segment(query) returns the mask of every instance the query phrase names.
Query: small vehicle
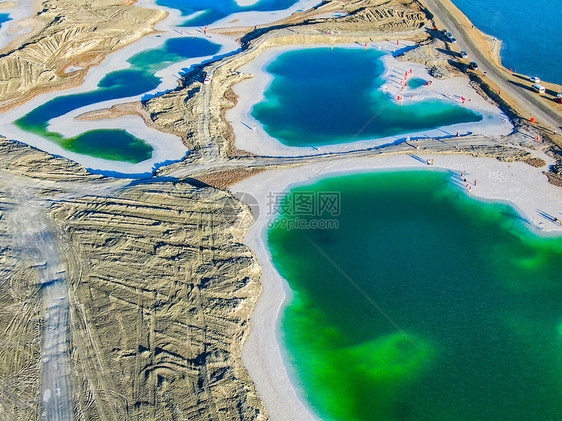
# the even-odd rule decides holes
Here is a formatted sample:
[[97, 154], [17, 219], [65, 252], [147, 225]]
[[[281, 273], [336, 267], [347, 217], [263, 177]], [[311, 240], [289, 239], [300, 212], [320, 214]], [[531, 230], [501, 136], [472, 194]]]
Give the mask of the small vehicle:
[[447, 34], [449, 31], [447, 29], [443, 29], [442, 32], [443, 34]]
[[475, 62], [470, 62], [469, 67], [473, 70], [477, 70], [478, 68], [478, 64]]
[[530, 77], [529, 80], [534, 83], [539, 83], [541, 81], [540, 78], [536, 77]]
[[446, 32], [445, 35], [447, 38], [450, 38], [454, 35], [450, 32]]
[[546, 90], [546, 88], [545, 87], [539, 84], [533, 84], [532, 87], [532, 89], [536, 92], [540, 94], [544, 94]]
[[449, 39], [451, 43], [456, 43], [457, 41], [455, 37], [450, 37]]
[[468, 52], [466, 50], [462, 50], [460, 53], [461, 57], [464, 58], [468, 57]]

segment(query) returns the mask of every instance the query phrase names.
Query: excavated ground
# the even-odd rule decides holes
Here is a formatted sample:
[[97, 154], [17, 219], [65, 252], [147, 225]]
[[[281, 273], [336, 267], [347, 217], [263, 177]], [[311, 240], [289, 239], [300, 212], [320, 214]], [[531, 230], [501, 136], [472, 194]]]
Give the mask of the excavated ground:
[[[141, 8], [127, 1], [111, 0], [48, 0], [42, 2], [39, 10], [36, 15], [29, 19], [29, 25], [39, 28], [17, 43], [3, 51], [0, 57], [0, 112], [4, 112], [44, 92], [69, 88], [80, 85], [90, 67], [100, 63], [107, 55], [136, 41], [153, 31], [153, 26], [166, 17], [167, 13], [161, 10]], [[75, 66], [75, 71], [64, 73], [70, 66]]]
[[[267, 419], [267, 414], [241, 361], [240, 350], [249, 329], [249, 319], [260, 292], [259, 277], [261, 270], [252, 254], [241, 242], [253, 219], [250, 210], [221, 188], [271, 167], [302, 165], [309, 161], [412, 152], [406, 143], [383, 150], [366, 150], [331, 156], [273, 158], [257, 157], [236, 149], [232, 131], [224, 116], [237, 100], [231, 86], [250, 76], [237, 70], [268, 48], [278, 45], [309, 43], [368, 42], [409, 38], [424, 45], [404, 58], [431, 64], [444, 76], [458, 72], [440, 51], [445, 45], [430, 41], [427, 29], [433, 25], [418, 1], [336, 0], [269, 26], [217, 30], [239, 36], [244, 51], [186, 75], [179, 88], [143, 103], [124, 104], [82, 115], [90, 119], [136, 114], [158, 129], [180, 135], [192, 150], [186, 160], [161, 169], [158, 177], [145, 181], [118, 180], [90, 174], [82, 166], [0, 137], [0, 292], [4, 298], [0, 305], [0, 419], [38, 419], [41, 406], [41, 345], [45, 335], [40, 278], [42, 260], [24, 240], [34, 233], [30, 220], [43, 220], [50, 235], [42, 237], [58, 251], [64, 264], [69, 302], [68, 359], [75, 419], [167, 419], [220, 420]], [[46, 23], [19, 48], [0, 58], [0, 107], [8, 108], [40, 92], [80, 83], [85, 71], [63, 74], [68, 64], [87, 68], [108, 53], [145, 35], [163, 14], [110, 0], [97, 0], [93, 2], [47, 1], [38, 18]], [[520, 125], [520, 131], [499, 143], [485, 138], [461, 137], [455, 146], [431, 138], [421, 144], [423, 152], [456, 153], [496, 157], [503, 160], [523, 160], [536, 167], [545, 165], [526, 150], [508, 144], [540, 148], [531, 141], [534, 128]], [[347, 13], [338, 19], [319, 17], [337, 10]], [[203, 85], [204, 71], [212, 74], [212, 85]]]

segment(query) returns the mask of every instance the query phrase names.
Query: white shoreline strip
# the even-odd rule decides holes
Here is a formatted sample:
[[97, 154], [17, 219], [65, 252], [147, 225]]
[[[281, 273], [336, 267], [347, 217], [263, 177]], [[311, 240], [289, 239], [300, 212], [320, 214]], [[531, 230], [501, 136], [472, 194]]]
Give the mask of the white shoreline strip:
[[[387, 82], [380, 88], [386, 91], [394, 102], [399, 93], [406, 98], [400, 102], [406, 105], [414, 102], [432, 99], [448, 100], [462, 105], [461, 97], [465, 98], [464, 106], [481, 114], [485, 118], [479, 122], [456, 124], [424, 131], [405, 133], [376, 139], [355, 141], [348, 143], [310, 147], [294, 147], [285, 145], [265, 132], [262, 124], [251, 116], [252, 107], [263, 100], [265, 92], [273, 80], [273, 76], [266, 71], [267, 66], [283, 53], [294, 50], [327, 47], [335, 47], [330, 44], [297, 45], [274, 47], [261, 54], [256, 60], [243, 66], [239, 71], [254, 74], [254, 78], [244, 80], [232, 88], [239, 97], [237, 105], [226, 113], [226, 117], [234, 129], [237, 148], [260, 155], [273, 156], [315, 155], [321, 153], [332, 153], [381, 146], [410, 138], [435, 138], [454, 137], [458, 131], [460, 135], [471, 133], [497, 138], [510, 134], [513, 130], [513, 126], [506, 115], [498, 108], [487, 102], [471, 87], [467, 78], [459, 77], [443, 80], [435, 79], [428, 74], [425, 66], [420, 64], [398, 61], [390, 53], [382, 57], [385, 71], [382, 76]], [[400, 80], [411, 68], [412, 72], [408, 79], [419, 78], [432, 82], [431, 86], [423, 86], [416, 89], [405, 88], [401, 91]], [[391, 53], [397, 46], [389, 41], [372, 44], [368, 44], [368, 48]], [[365, 49], [357, 44], [336, 44], [336, 48]], [[416, 44], [410, 41], [400, 41], [399, 48], [410, 47]]]
[[[181, 159], [188, 151], [179, 137], [148, 128], [140, 117], [132, 116], [126, 116], [115, 119], [94, 121], [94, 125], [89, 125], [89, 129], [123, 129], [151, 145], [154, 149], [152, 158], [135, 164], [119, 161], [107, 160], [77, 153], [64, 149], [58, 144], [33, 133], [22, 130], [12, 123], [39, 106], [57, 97], [86, 92], [96, 89], [99, 82], [107, 73], [130, 67], [126, 60], [141, 51], [154, 48], [155, 42], [159, 42], [157, 36], [163, 34], [152, 34], [142, 38], [138, 41], [107, 56], [102, 63], [91, 68], [85, 78], [85, 82], [79, 87], [45, 93], [6, 113], [0, 114], [0, 134], [10, 139], [16, 140], [55, 155], [64, 157], [79, 163], [92, 170], [109, 173], [136, 174], [142, 174], [149, 175], [160, 164], [168, 161]], [[155, 26], [157, 31], [172, 32], [175, 25], [181, 21], [182, 17], [178, 10], [157, 6], [154, 0], [138, 0], [137, 5], [143, 7], [163, 9], [171, 13], [166, 19]], [[78, 127], [85, 122], [72, 120], [67, 124]]]
[[0, 51], [11, 42], [21, 36], [32, 31], [32, 28], [26, 25], [25, 19], [33, 15], [37, 1], [38, 0], [18, 0], [16, 7], [4, 8], [0, 8], [0, 13], [4, 14], [5, 13], [9, 14], [10, 20], [2, 24], [0, 28]]
[[235, 0], [238, 5], [242, 7], [246, 7], [251, 6], [259, 2], [261, 0]]
[[[321, 0], [300, 0], [288, 9], [272, 11], [271, 12], [263, 11], [251, 11], [234, 13], [209, 25], [209, 28], [241, 27], [262, 25], [272, 23], [290, 16], [295, 12], [310, 9], [320, 4]], [[239, 0], [239, 5], [245, 8], [245, 5], [240, 2], [254, 1], [252, 0]]]
[[[109, 108], [117, 104], [139, 101], [148, 96], [155, 96], [159, 93], [167, 91], [176, 87], [179, 75], [190, 71], [196, 65], [207, 62], [237, 49], [240, 46], [234, 40], [228, 37], [219, 35], [213, 35], [212, 38], [196, 32], [193, 28], [186, 30], [185, 37], [207, 39], [221, 48], [216, 54], [187, 59], [173, 64], [155, 73], [154, 76], [161, 78], [161, 82], [156, 88], [141, 94], [127, 97], [123, 97], [99, 102], [75, 109], [66, 114], [55, 118], [49, 121], [49, 130], [61, 133], [66, 136], [74, 135], [88, 130], [86, 129], [81, 129], [82, 120], [74, 120], [79, 115], [91, 111]], [[178, 33], [167, 33], [157, 40], [154, 47], [149, 49], [161, 47], [170, 39], [178, 38]], [[96, 89], [98, 81], [93, 88], [88, 89], [87, 91]], [[127, 68], [131, 67], [127, 62]], [[83, 84], [80, 88], [84, 88]]]
[[[121, 118], [91, 121], [87, 122], [74, 120], [75, 116], [88, 111], [111, 107], [116, 104], [140, 100], [144, 96], [156, 94], [176, 87], [178, 74], [184, 69], [236, 51], [240, 47], [234, 38], [215, 34], [202, 34], [199, 27], [177, 27], [190, 17], [181, 15], [179, 10], [156, 5], [155, 0], [139, 0], [136, 5], [142, 7], [165, 10], [170, 14], [165, 20], [158, 23], [154, 28], [161, 33], [146, 35], [138, 41], [107, 56], [102, 63], [91, 68], [85, 78], [85, 82], [79, 87], [42, 94], [22, 105], [6, 113], [0, 114], [0, 135], [22, 142], [50, 153], [68, 158], [96, 171], [130, 174], [150, 173], [163, 162], [177, 161], [183, 158], [188, 151], [179, 137], [147, 128], [142, 119], [132, 116]], [[163, 45], [167, 39], [182, 37], [178, 30], [183, 30], [187, 36], [206, 38], [220, 46], [220, 50], [216, 55], [190, 59], [171, 65], [155, 74], [163, 79], [158, 87], [146, 93], [139, 95], [96, 103], [73, 111], [50, 122], [50, 129], [61, 133], [66, 136], [72, 136], [92, 129], [124, 129], [155, 148], [151, 159], [134, 164], [96, 158], [71, 152], [40, 136], [20, 129], [12, 123], [39, 106], [57, 97], [87, 92], [95, 90], [100, 80], [110, 72], [129, 68], [128, 59], [137, 53]], [[289, 9], [275, 12], [245, 12], [241, 13], [255, 25], [280, 19], [290, 15], [297, 7], [309, 4], [318, 4], [309, 0], [303, 0]], [[24, 0], [31, 4], [26, 10], [34, 7], [31, 1]]]
[[[303, 400], [299, 387], [290, 374], [284, 350], [279, 340], [280, 336], [279, 322], [283, 308], [291, 293], [287, 283], [278, 273], [272, 263], [266, 239], [268, 224], [274, 216], [267, 214], [268, 194], [286, 191], [297, 185], [309, 184], [320, 178], [362, 172], [406, 170], [449, 170], [464, 174], [470, 182], [477, 180], [477, 186], [473, 186], [471, 194], [480, 199], [509, 203], [535, 226], [543, 222], [545, 235], [562, 234], [562, 227], [541, 216], [538, 209], [562, 220], [562, 189], [548, 183], [542, 169], [533, 167], [521, 162], [505, 163], [492, 158], [479, 158], [463, 155], [419, 155], [423, 159], [434, 159], [434, 166], [428, 166], [407, 155], [395, 155], [370, 158], [359, 158], [317, 163], [301, 167], [267, 171], [236, 184], [230, 189], [235, 193], [247, 193], [258, 201], [260, 211], [256, 221], [247, 234], [245, 244], [251, 248], [263, 269], [262, 281], [263, 291], [251, 319], [251, 333], [242, 350], [243, 361], [251, 376], [272, 420], [310, 420], [315, 418]], [[541, 155], [549, 164], [553, 159]], [[535, 227], [530, 228], [539, 232]]]

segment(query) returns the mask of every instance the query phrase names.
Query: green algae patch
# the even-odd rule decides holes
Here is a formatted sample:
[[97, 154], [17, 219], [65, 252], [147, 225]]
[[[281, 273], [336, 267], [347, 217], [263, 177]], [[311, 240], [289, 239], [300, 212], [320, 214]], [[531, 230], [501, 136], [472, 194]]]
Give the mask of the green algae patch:
[[353, 365], [359, 370], [363, 372], [375, 382], [401, 384], [418, 376], [429, 363], [432, 351], [428, 344], [423, 343], [420, 339], [406, 333], [396, 332], [363, 344], [347, 349], [342, 356], [347, 360], [354, 360]]

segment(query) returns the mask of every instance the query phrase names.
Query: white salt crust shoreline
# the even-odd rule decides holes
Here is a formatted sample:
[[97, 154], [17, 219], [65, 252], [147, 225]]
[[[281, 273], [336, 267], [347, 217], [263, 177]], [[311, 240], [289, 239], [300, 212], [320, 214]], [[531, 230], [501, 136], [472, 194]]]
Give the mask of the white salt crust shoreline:
[[260, 0], [236, 0], [236, 2], [239, 6], [244, 7], [253, 5], [259, 1]]
[[[322, 0], [300, 0], [288, 9], [266, 12], [268, 11], [237, 12], [223, 18], [209, 26], [210, 29], [217, 28], [253, 26], [263, 24], [272, 23], [290, 16], [296, 12], [310, 9], [320, 4]], [[258, 1], [250, 0], [238, 0], [237, 2], [239, 6], [244, 7], [258, 3]]]
[[[0, 135], [22, 142], [55, 155], [66, 157], [83, 165], [90, 170], [116, 176], [120, 174], [131, 175], [148, 176], [161, 165], [182, 159], [189, 151], [179, 137], [148, 128], [140, 117], [128, 116], [112, 119], [89, 121], [78, 121], [73, 118], [84, 112], [110, 107], [116, 104], [141, 100], [144, 97], [175, 88], [179, 74], [195, 65], [229, 54], [239, 49], [239, 45], [234, 38], [215, 34], [204, 34], [202, 28], [177, 26], [188, 20], [189, 16], [182, 16], [178, 10], [156, 5], [155, 0], [139, 0], [136, 4], [141, 7], [163, 9], [170, 14], [164, 21], [158, 23], [155, 28], [159, 33], [148, 35], [138, 41], [107, 56], [101, 64], [91, 68], [85, 78], [85, 82], [79, 87], [42, 94], [22, 105], [6, 113], [0, 114]], [[155, 74], [163, 79], [158, 87], [140, 95], [106, 101], [82, 107], [49, 122], [49, 129], [69, 137], [95, 129], [123, 129], [154, 147], [152, 158], [136, 164], [102, 159], [72, 152], [38, 135], [22, 130], [12, 123], [39, 106], [57, 97], [87, 92], [95, 90], [100, 80], [110, 72], [131, 67], [127, 59], [142, 51], [156, 48], [164, 44], [166, 40], [183, 36], [205, 38], [221, 47], [216, 55], [190, 59], [171, 65]], [[246, 12], [240, 13], [254, 25], [273, 21], [290, 15], [296, 8], [317, 3], [305, 0], [286, 10], [271, 13], [259, 12]], [[33, 12], [36, 2], [25, 2], [27, 16]], [[219, 21], [209, 27], [220, 26]]]
[[[180, 23], [182, 18], [179, 11], [156, 6], [154, 0], [138, 0], [137, 6], [165, 9], [170, 14], [166, 19], [155, 26], [156, 30], [165, 33], [148, 35], [138, 41], [107, 56], [101, 64], [93, 67], [85, 77], [85, 82], [79, 87], [42, 94], [22, 105], [6, 113], [0, 114], [1, 135], [27, 144], [58, 156], [62, 156], [77, 162], [93, 171], [100, 172], [149, 175], [158, 164], [171, 160], [181, 159], [188, 152], [179, 137], [148, 128], [140, 117], [130, 116], [123, 118], [96, 121], [94, 126], [85, 122], [69, 119], [62, 127], [67, 129], [75, 127], [75, 134], [87, 131], [78, 129], [84, 122], [89, 129], [123, 129], [135, 136], [145, 141], [154, 148], [152, 158], [137, 164], [102, 159], [80, 154], [66, 150], [57, 144], [35, 134], [23, 130], [11, 123], [37, 107], [57, 97], [91, 91], [95, 89], [99, 81], [108, 73], [129, 67], [128, 58], [144, 50], [154, 48], [161, 41], [157, 38], [159, 34], [163, 38], [173, 36], [174, 25]], [[127, 99], [122, 99], [117, 102], [127, 102]], [[161, 86], [167, 81], [163, 80]]]
[[[420, 159], [434, 159], [434, 166], [429, 166], [407, 155], [394, 155], [370, 158], [359, 158], [317, 163], [301, 167], [267, 171], [236, 184], [231, 189], [235, 194], [252, 205], [253, 197], [257, 202], [256, 220], [246, 236], [245, 243], [256, 255], [263, 270], [261, 281], [264, 288], [251, 319], [251, 332], [242, 350], [243, 361], [251, 376], [272, 420], [312, 420], [318, 418], [303, 399], [303, 394], [289, 367], [286, 352], [280, 342], [280, 317], [292, 294], [287, 282], [279, 275], [272, 263], [266, 237], [268, 225], [275, 216], [267, 214], [269, 193], [286, 192], [299, 185], [310, 184], [322, 178], [362, 172], [410, 170], [451, 171], [465, 176], [472, 185], [472, 192], [468, 192], [460, 182], [458, 189], [481, 200], [509, 203], [526, 219], [531, 230], [542, 235], [562, 235], [562, 227], [542, 216], [539, 210], [562, 220], [562, 189], [548, 183], [542, 170], [521, 162], [505, 163], [492, 158], [479, 158], [463, 155], [440, 155], [422, 154]], [[544, 154], [534, 152], [536, 156], [545, 159], [550, 165], [553, 161]], [[537, 228], [541, 222], [544, 226], [543, 232]], [[477, 179], [477, 186], [473, 185]]]
[[[394, 58], [392, 54], [413, 47], [414, 43], [410, 41], [400, 41], [399, 46], [391, 42], [368, 43], [368, 48], [388, 53], [381, 58], [385, 67], [383, 78], [386, 82], [380, 89], [387, 92], [390, 98], [395, 102], [399, 94], [405, 98], [400, 103], [406, 105], [416, 102], [431, 99], [439, 99], [453, 102], [479, 113], [483, 116], [483, 120], [479, 122], [457, 124], [434, 129], [395, 135], [377, 139], [353, 141], [348, 143], [310, 147], [292, 147], [283, 144], [265, 131], [262, 124], [251, 116], [252, 107], [263, 100], [265, 92], [273, 80], [273, 76], [266, 71], [267, 66], [280, 55], [286, 52], [303, 49], [327, 47], [365, 49], [364, 45], [352, 44], [340, 44], [298, 45], [273, 47], [260, 55], [256, 60], [241, 67], [239, 71], [251, 74], [255, 77], [243, 81], [233, 87], [234, 91], [239, 97], [237, 105], [226, 113], [226, 117], [234, 129], [237, 148], [260, 155], [275, 156], [314, 155], [321, 153], [332, 153], [386, 145], [406, 140], [408, 136], [412, 139], [455, 137], [458, 132], [461, 136], [470, 133], [496, 138], [510, 134], [513, 130], [513, 126], [506, 115], [497, 107], [485, 101], [469, 84], [469, 80], [463, 77], [441, 80], [431, 77], [424, 65], [400, 61]], [[402, 90], [400, 83], [406, 72], [410, 73], [407, 79], [420, 78], [433, 83], [413, 90], [407, 87]], [[461, 97], [466, 99], [463, 105]]]
[[25, 19], [29, 17], [34, 13], [35, 9], [36, 0], [18, 0], [16, 6], [7, 8], [0, 8], [0, 13], [4, 14], [5, 13], [9, 14], [10, 20], [2, 24], [0, 28], [0, 51], [11, 42], [21, 36], [32, 31], [32, 28], [26, 24]]

